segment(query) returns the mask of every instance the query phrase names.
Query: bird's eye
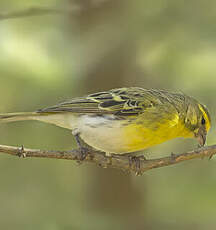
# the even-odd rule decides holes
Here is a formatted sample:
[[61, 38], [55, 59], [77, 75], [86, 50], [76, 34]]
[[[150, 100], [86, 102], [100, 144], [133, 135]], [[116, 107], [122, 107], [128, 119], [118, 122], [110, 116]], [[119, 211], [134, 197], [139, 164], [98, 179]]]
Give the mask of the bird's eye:
[[201, 123], [203, 126], [206, 122], [204, 118], [202, 117]]

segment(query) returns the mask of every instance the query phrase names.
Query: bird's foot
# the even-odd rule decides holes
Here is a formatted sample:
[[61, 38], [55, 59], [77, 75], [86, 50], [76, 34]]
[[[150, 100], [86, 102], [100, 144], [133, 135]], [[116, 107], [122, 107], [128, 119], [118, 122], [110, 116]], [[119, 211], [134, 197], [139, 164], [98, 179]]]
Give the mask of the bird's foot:
[[198, 144], [197, 148], [198, 146], [198, 149], [205, 147], [204, 145]]
[[143, 160], [147, 160], [144, 155], [140, 155], [142, 156], [129, 156], [129, 163], [131, 168], [135, 167], [134, 168], [134, 169], [136, 176], [138, 176], [142, 175], [141, 164], [141, 162], [139, 161]]
[[85, 160], [87, 156], [89, 151], [88, 148], [86, 148], [82, 146], [80, 146], [79, 149], [79, 153], [80, 153], [78, 157], [78, 162], [80, 163]]

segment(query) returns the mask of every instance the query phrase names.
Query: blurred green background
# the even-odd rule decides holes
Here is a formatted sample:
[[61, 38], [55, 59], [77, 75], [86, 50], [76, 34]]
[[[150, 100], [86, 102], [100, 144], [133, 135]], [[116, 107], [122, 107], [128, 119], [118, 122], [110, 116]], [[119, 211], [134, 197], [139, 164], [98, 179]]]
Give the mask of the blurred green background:
[[[60, 101], [73, 97], [117, 87], [138, 86], [145, 88], [161, 88], [184, 92], [198, 99], [209, 107], [212, 117], [213, 126], [208, 136], [207, 145], [216, 143], [215, 127], [216, 51], [216, 2], [207, 0], [176, 1], [170, 0], [135, 0], [69, 0], [65, 1], [55, 0], [39, 1], [27, 0], [0, 0], [0, 13], [27, 8], [35, 5], [43, 7], [50, 6], [60, 8], [72, 9], [73, 14], [48, 15], [0, 21], [0, 113], [19, 111], [31, 111], [55, 104]], [[140, 177], [129, 175], [117, 170], [102, 169], [90, 164], [78, 165], [71, 161], [47, 159], [20, 159], [7, 155], [1, 154], [0, 167], [0, 229], [58, 230], [63, 229], [149, 229], [216, 229], [216, 162], [214, 158], [210, 161], [206, 159], [189, 161], [173, 166], [153, 170]], [[31, 148], [70, 150], [76, 146], [70, 131], [50, 125], [34, 121], [21, 122], [0, 125], [0, 144], [23, 146]], [[194, 140], [178, 140], [170, 141], [146, 151], [146, 157], [153, 157], [190, 150], [198, 146]]]

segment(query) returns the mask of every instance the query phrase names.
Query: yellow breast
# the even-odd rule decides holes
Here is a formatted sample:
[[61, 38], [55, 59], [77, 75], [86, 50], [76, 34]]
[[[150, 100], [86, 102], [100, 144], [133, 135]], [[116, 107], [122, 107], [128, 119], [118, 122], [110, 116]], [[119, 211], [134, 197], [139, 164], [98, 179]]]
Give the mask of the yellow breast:
[[164, 142], [177, 137], [193, 137], [193, 135], [189, 130], [185, 128], [184, 124], [174, 119], [172, 120], [167, 120], [166, 122], [160, 123], [159, 123], [157, 127], [153, 129], [149, 128], [147, 128], [143, 125], [134, 123], [129, 125], [124, 128], [124, 139], [125, 143], [127, 143], [128, 152], [131, 152], [140, 150], [145, 149], [150, 147]]
[[185, 128], [184, 124], [179, 121], [179, 117], [174, 114], [170, 120], [170, 116], [166, 121], [162, 121], [150, 123], [147, 119], [143, 119], [143, 117], [139, 117], [135, 120], [118, 120], [114, 119], [115, 117], [110, 115], [101, 117], [94, 117], [86, 115], [78, 118], [76, 126], [80, 134], [82, 139], [89, 145], [96, 149], [107, 153], [111, 153], [122, 154], [126, 153], [139, 151], [166, 141], [180, 136], [185, 137], [192, 137], [192, 134]]

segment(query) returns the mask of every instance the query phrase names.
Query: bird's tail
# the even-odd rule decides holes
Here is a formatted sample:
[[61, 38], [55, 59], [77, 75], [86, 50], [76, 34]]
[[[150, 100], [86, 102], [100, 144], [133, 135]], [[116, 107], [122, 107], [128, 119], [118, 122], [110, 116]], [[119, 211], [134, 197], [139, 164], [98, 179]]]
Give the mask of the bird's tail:
[[22, 112], [18, 113], [10, 113], [0, 114], [0, 123], [4, 123], [17, 121], [28, 120], [33, 120], [38, 116], [40, 116], [40, 113], [34, 112]]

